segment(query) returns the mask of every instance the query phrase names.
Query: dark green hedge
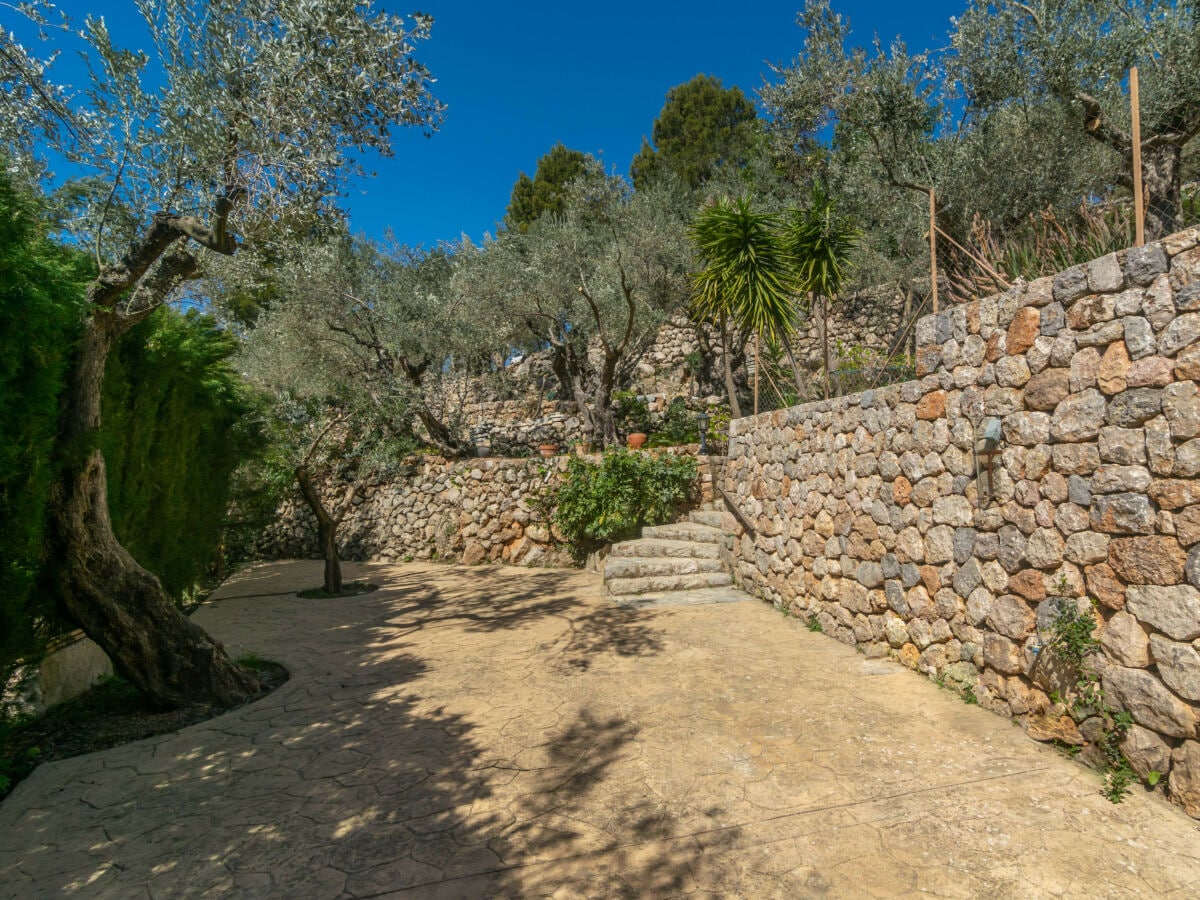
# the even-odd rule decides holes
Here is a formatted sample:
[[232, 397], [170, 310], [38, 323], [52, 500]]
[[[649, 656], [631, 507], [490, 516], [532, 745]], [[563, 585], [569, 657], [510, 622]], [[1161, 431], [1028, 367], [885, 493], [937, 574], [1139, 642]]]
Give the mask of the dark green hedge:
[[35, 622], [53, 614], [54, 602], [37, 585], [40, 571], [46, 506], [54, 477], [53, 456], [60, 400], [80, 319], [83, 274], [75, 258], [45, 238], [40, 209], [34, 199], [18, 192], [0, 175], [0, 661], [37, 649]]
[[109, 505], [115, 532], [135, 559], [159, 576], [168, 592], [177, 597], [205, 577], [218, 549], [227, 514], [230, 481], [234, 471], [258, 447], [257, 434], [246, 424], [251, 402], [229, 360], [236, 351], [236, 340], [210, 318], [190, 312], [184, 316], [164, 308], [124, 336], [108, 362], [102, 400], [102, 447], [109, 475]]

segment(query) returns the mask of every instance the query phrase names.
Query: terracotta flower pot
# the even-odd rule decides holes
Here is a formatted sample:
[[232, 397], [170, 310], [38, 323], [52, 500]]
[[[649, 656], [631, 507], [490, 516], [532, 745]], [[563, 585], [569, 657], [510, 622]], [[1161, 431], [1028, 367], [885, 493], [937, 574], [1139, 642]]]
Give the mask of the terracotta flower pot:
[[558, 448], [556, 444], [546, 443], [548, 444], [541, 444], [538, 448], [540, 453], [543, 458], [548, 458], [553, 457], [556, 453]]
[[648, 438], [647, 433], [635, 432], [629, 435], [627, 439], [627, 444], [630, 449], [639, 449], [644, 445]]

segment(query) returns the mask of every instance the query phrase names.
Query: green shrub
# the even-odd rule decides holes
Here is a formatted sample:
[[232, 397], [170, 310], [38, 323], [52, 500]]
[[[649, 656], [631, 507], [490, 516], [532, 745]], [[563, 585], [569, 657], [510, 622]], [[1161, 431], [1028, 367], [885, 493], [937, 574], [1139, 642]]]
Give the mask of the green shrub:
[[671, 400], [664, 414], [661, 424], [655, 431], [655, 437], [661, 440], [665, 440], [667, 446], [693, 443], [697, 443], [699, 439], [697, 426], [694, 413], [687, 407], [686, 402], [681, 396]]
[[54, 599], [38, 588], [48, 498], [54, 478], [53, 455], [58, 423], [60, 394], [66, 382], [71, 353], [78, 336], [84, 274], [78, 257], [47, 240], [37, 200], [14, 189], [0, 170], [0, 436], [0, 591], [0, 676], [17, 656], [35, 654], [48, 632], [64, 628], [51, 622], [55, 615]]
[[620, 433], [626, 435], [639, 432], [647, 434], [650, 430], [650, 414], [647, 404], [631, 391], [615, 391], [612, 396], [614, 407], [614, 420]]
[[237, 348], [235, 337], [217, 327], [213, 319], [191, 312], [183, 315], [164, 308], [124, 336], [109, 358], [102, 395], [103, 424], [101, 442], [109, 475], [109, 506], [116, 535], [139, 563], [159, 576], [165, 589], [177, 598], [205, 578], [219, 546], [228, 511], [229, 488], [234, 471], [262, 444], [258, 431], [248, 424], [252, 401], [230, 361]]
[[567, 478], [554, 497], [557, 508], [554, 521], [578, 552], [587, 552], [599, 545], [633, 537], [642, 526], [668, 522], [686, 504], [693, 489], [696, 467], [694, 458], [617, 450], [606, 453], [599, 465], [578, 457], [569, 457]]

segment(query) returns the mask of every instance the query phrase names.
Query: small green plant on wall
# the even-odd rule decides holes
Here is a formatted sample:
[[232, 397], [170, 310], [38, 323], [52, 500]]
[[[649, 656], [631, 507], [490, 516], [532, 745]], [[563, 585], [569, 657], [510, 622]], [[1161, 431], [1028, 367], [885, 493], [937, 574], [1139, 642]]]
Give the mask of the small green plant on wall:
[[1092, 660], [1101, 648], [1095, 634], [1096, 624], [1094, 608], [1084, 611], [1072, 599], [1061, 597], [1056, 599], [1057, 611], [1050, 630], [1050, 636], [1042, 652], [1051, 652], [1075, 673], [1076, 680], [1074, 688], [1068, 696], [1061, 698], [1076, 721], [1098, 716], [1103, 725], [1097, 744], [1103, 756], [1105, 783], [1103, 792], [1112, 803], [1119, 803], [1127, 795], [1131, 784], [1135, 783], [1137, 776], [1119, 747], [1133, 720], [1128, 712], [1115, 710], [1107, 703]]

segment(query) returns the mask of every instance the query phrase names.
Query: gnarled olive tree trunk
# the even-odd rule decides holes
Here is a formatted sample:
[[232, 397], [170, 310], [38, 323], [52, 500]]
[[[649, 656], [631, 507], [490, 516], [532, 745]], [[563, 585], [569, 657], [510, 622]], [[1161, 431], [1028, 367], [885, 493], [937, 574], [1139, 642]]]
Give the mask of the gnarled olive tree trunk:
[[117, 338], [143, 316], [127, 316], [105, 307], [94, 307], [85, 328], [64, 423], [68, 457], [52, 503], [53, 537], [59, 585], [67, 613], [110, 657], [116, 670], [156, 706], [167, 709], [198, 701], [231, 707], [262, 691], [256, 675], [231, 661], [220, 644], [180, 612], [155, 576], [137, 563], [115, 536], [109, 516], [105, 460], [98, 446], [102, 381], [106, 359]]

